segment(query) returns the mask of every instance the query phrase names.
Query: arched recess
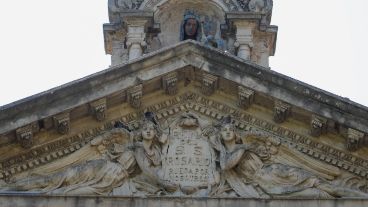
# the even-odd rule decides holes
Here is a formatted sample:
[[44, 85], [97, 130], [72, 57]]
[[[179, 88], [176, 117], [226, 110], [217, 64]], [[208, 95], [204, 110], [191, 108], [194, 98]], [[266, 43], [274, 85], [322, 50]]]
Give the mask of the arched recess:
[[[148, 7], [154, 12], [154, 22], [160, 24], [161, 31], [158, 35], [158, 40], [161, 46], [163, 47], [175, 44], [175, 43], [179, 42], [181, 24], [183, 20], [183, 16], [186, 10], [192, 10], [196, 12], [200, 18], [200, 22], [210, 22], [212, 26], [213, 30], [213, 35], [217, 38], [221, 37], [220, 30], [220, 25], [225, 23], [225, 14], [228, 9], [221, 0], [163, 0], [159, 1], [149, 0], [145, 0], [142, 4], [140, 9], [145, 10], [149, 10], [143, 8]], [[156, 2], [155, 6], [149, 5], [154, 2]]]
[[205, 4], [211, 4], [216, 6], [224, 12], [228, 12], [229, 10], [229, 9], [223, 1], [224, 0], [144, 0], [141, 5], [140, 4], [139, 10], [148, 10], [156, 12], [158, 8], [168, 3], [178, 3], [178, 2], [182, 3], [186, 2], [196, 4], [196, 3]]

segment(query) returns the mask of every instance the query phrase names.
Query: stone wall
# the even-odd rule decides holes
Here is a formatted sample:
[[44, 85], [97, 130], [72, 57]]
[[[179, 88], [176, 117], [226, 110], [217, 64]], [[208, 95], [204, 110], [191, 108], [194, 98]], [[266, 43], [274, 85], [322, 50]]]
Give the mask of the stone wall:
[[163, 198], [165, 197], [157, 198], [152, 197], [150, 198], [138, 198], [116, 197], [92, 197], [73, 196], [75, 197], [67, 196], [45, 196], [25, 195], [21, 195], [0, 195], [0, 206], [3, 207], [11, 206], [24, 207], [61, 207], [59, 206], [68, 207], [111, 207], [115, 206], [124, 207], [185, 207], [221, 207], [225, 206], [238, 207], [242, 206], [251, 207], [323, 207], [360, 207], [368, 205], [368, 199], [344, 199], [322, 200], [267, 200], [245, 199], [211, 199], [177, 198], [171, 197]]

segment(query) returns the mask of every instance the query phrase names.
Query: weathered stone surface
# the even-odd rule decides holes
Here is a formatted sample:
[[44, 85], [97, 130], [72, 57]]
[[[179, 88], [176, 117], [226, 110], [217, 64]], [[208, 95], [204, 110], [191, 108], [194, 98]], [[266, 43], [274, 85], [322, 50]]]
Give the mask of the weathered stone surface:
[[0, 195], [0, 205], [4, 207], [11, 207], [15, 206], [22, 207], [42, 207], [46, 206], [51, 207], [58, 207], [62, 206], [75, 207], [112, 207], [116, 206], [145, 207], [169, 207], [173, 206], [190, 207], [205, 207], [209, 206], [214, 207], [221, 207], [225, 206], [240, 207], [244, 206], [255, 207], [349, 207], [366, 206], [368, 205], [368, 201], [363, 199], [342, 199], [320, 200], [304, 200], [300, 199], [294, 200], [287, 200], [283, 199], [277, 200], [240, 199], [229, 199], [223, 198], [213, 199], [180, 198], [176, 197], [170, 198], [155, 197], [143, 198], [138, 197], [134, 198], [128, 197], [99, 197], [77, 196], [48, 196], [26, 195]]
[[106, 53], [112, 55], [112, 65], [122, 64], [139, 56], [144, 53], [149, 53], [164, 47], [172, 45], [187, 39], [185, 36], [184, 28], [188, 21], [195, 20], [195, 37], [189, 38], [197, 41], [202, 42], [208, 47], [212, 47], [235, 54], [246, 60], [254, 62], [268, 68], [268, 60], [269, 56], [274, 55], [276, 42], [277, 27], [270, 25], [272, 6], [272, 0], [257, 0], [247, 1], [225, 0], [210, 0], [206, 1], [194, 0], [159, 0], [149, 1], [109, 0], [109, 9], [110, 23], [104, 25], [105, 47]]
[[[289, 200], [285, 199], [320, 199], [324, 205], [347, 206], [366, 200], [326, 200], [333, 198], [368, 198], [368, 162], [367, 158], [368, 108], [269, 70], [267, 57], [274, 54], [277, 28], [269, 25], [272, 11], [272, 0], [252, 0], [248, 1], [228, 0], [147, 0], [143, 1], [109, 0], [110, 23], [104, 26], [106, 52], [112, 55], [113, 67], [82, 79], [3, 107], [0, 114], [0, 193], [0, 204], [7, 205], [15, 196], [26, 195], [23, 199], [16, 199], [20, 206], [24, 200], [28, 204], [44, 197], [43, 201], [58, 204], [60, 198], [72, 205], [125, 205], [127, 195], [131, 206], [145, 206], [151, 198], [157, 199], [150, 205], [213, 206], [269, 206], [314, 205], [312, 200]], [[68, 195], [68, 197], [54, 197], [45, 195]], [[147, 197], [143, 201], [137, 197]], [[93, 197], [78, 197], [73, 195]]]
[[[0, 118], [3, 122], [0, 126], [0, 134], [10, 131], [27, 124], [53, 115], [103, 97], [116, 92], [123, 90], [135, 85], [137, 76], [142, 80], [149, 80], [162, 75], [182, 68], [187, 66], [191, 66], [232, 81], [253, 90], [289, 103], [294, 106], [302, 108], [312, 113], [319, 114], [336, 122], [359, 130], [368, 133], [368, 108], [359, 104], [309, 85], [273, 71], [267, 70], [259, 66], [247, 63], [233, 56], [205, 47], [202, 44], [189, 40], [155, 53], [150, 54], [129, 64], [111, 68], [84, 78], [27, 98], [1, 107], [1, 111]], [[143, 66], [150, 67], [150, 72], [145, 74]], [[63, 99], [62, 103], [57, 100]], [[203, 64], [205, 60], [209, 63]]]

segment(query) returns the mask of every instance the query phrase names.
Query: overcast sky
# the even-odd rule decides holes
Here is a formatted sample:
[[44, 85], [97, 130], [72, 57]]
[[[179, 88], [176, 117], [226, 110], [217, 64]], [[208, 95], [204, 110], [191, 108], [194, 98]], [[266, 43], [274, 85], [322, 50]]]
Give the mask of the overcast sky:
[[[0, 37], [0, 106], [85, 76], [104, 69], [110, 65], [110, 57], [104, 53], [102, 24], [108, 22], [107, 9], [107, 0], [65, 0], [61, 1], [43, 0], [1, 0], [0, 5], [0, 24], [1, 28]], [[275, 57], [271, 58], [270, 65], [274, 70], [325, 90], [350, 99], [361, 104], [368, 106], [368, 74], [365, 62], [368, 57], [368, 0], [274, 0], [274, 4], [272, 24], [279, 26], [278, 40]]]

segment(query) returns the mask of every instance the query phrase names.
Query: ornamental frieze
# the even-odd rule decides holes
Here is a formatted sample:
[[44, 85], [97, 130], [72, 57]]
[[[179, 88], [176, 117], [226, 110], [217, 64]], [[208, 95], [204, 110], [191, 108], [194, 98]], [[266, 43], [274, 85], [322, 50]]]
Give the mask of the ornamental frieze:
[[[39, 194], [87, 195], [144, 196], [156, 195], [165, 196], [177, 195], [181, 196], [263, 198], [306, 198], [310, 197], [327, 198], [350, 197], [368, 197], [366, 185], [355, 185], [362, 181], [351, 177], [344, 178], [339, 171], [332, 166], [315, 164], [313, 160], [298, 158], [296, 152], [284, 146], [282, 140], [278, 137], [248, 127], [241, 131], [236, 125], [236, 121], [229, 116], [224, 116], [217, 120], [211, 120], [206, 116], [193, 111], [185, 110], [167, 118], [168, 124], [160, 121], [154, 112], [145, 112], [143, 118], [138, 118], [138, 128], [132, 131], [125, 123], [121, 122], [114, 127], [94, 136], [76, 152], [68, 155], [68, 159], [71, 164], [65, 166], [49, 165], [42, 166], [44, 171], [53, 172], [48, 174], [43, 174], [35, 169], [31, 175], [0, 182], [0, 191], [4, 193], [16, 191]], [[286, 163], [279, 162], [280, 160], [290, 160]]]
[[[356, 177], [353, 183], [365, 182], [368, 177], [368, 162], [347, 152], [336, 149], [314, 140], [315, 138], [304, 136], [270, 122], [260, 119], [241, 110], [237, 109], [195, 93], [185, 93], [166, 101], [146, 107], [143, 111], [152, 111], [155, 115], [155, 121], [161, 128], [159, 132], [167, 135], [160, 137], [160, 141], [167, 139], [162, 145], [166, 146], [166, 155], [161, 157], [162, 179], [173, 182], [167, 185], [179, 186], [184, 185], [180, 176], [181, 168], [187, 168], [193, 165], [198, 167], [193, 171], [185, 171], [191, 174], [191, 182], [180, 190], [189, 194], [205, 186], [204, 177], [208, 178], [212, 184], [218, 177], [218, 173], [212, 170], [217, 159], [212, 156], [220, 151], [213, 148], [213, 142], [202, 141], [210, 139], [214, 135], [221, 122], [228, 116], [232, 117], [232, 124], [241, 137], [251, 135], [259, 140], [273, 138], [281, 141], [277, 146], [283, 146], [289, 149], [288, 154], [292, 153], [296, 157], [306, 156], [309, 161], [314, 159], [312, 166], [318, 163], [324, 163], [331, 168], [336, 168]], [[1, 178], [7, 182], [22, 172], [37, 170], [39, 166], [45, 166], [62, 158], [71, 156], [86, 146], [90, 146], [93, 139], [112, 130], [117, 123], [123, 123], [124, 128], [135, 135], [142, 129], [141, 112], [133, 112], [118, 119], [109, 121], [96, 128], [32, 149], [28, 152], [1, 162]], [[271, 195], [253, 192], [250, 197], [264, 196]], [[321, 178], [334, 179], [338, 175], [325, 175]], [[133, 140], [142, 140], [142, 138], [134, 138]], [[324, 167], [318, 167], [317, 171], [322, 169]], [[129, 148], [135, 148], [135, 144]], [[193, 172], [204, 172], [198, 174]], [[329, 170], [321, 170], [324, 172]]]

